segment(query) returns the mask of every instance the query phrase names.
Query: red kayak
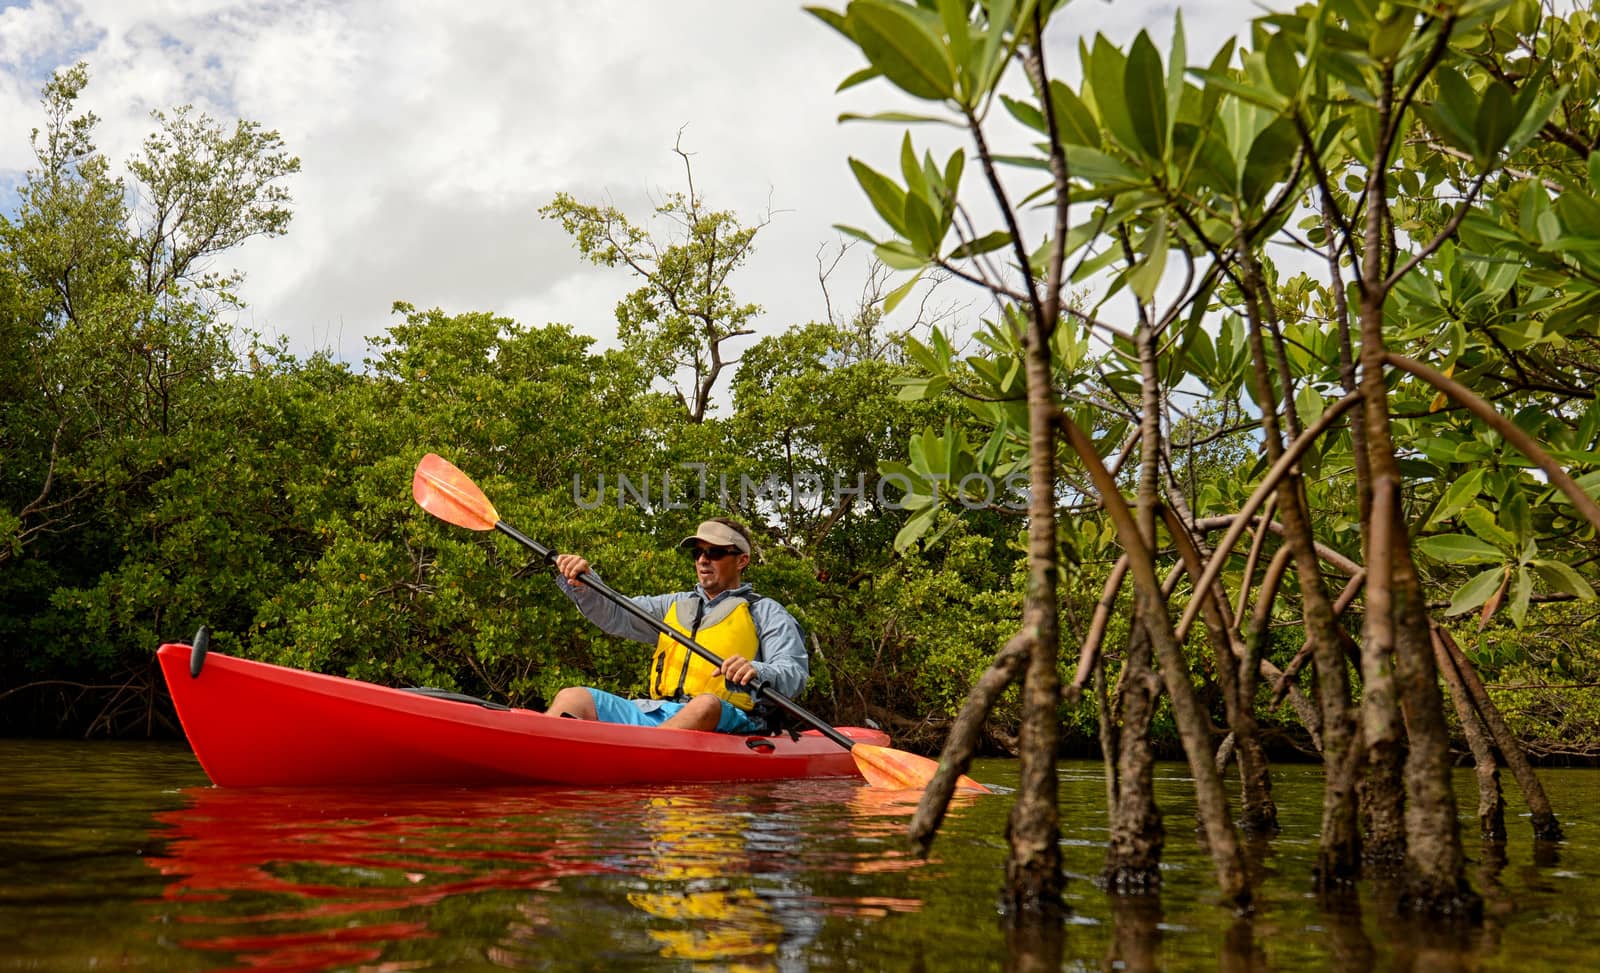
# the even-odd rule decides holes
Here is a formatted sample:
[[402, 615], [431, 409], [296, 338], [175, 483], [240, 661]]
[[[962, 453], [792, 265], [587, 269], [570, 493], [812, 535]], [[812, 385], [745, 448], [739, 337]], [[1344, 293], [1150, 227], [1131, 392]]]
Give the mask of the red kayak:
[[[497, 709], [471, 701], [433, 696], [191, 649], [187, 644], [164, 644], [158, 651], [159, 660], [184, 730], [204, 770], [217, 786], [442, 786], [548, 784], [593, 786], [727, 780], [859, 777], [852, 753], [818, 733], [752, 737], [687, 730], [648, 728], [558, 718], [523, 709]], [[855, 742], [887, 746], [888, 736], [876, 730], [848, 727], [839, 730]]]

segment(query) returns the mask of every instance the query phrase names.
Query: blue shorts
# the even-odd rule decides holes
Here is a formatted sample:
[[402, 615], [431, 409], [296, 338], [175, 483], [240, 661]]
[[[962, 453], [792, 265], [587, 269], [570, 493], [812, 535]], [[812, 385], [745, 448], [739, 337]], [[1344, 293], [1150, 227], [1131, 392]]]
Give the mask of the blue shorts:
[[[593, 698], [598, 721], [653, 727], [658, 726], [684, 707], [684, 703], [652, 699], [628, 699], [597, 689], [586, 687]], [[716, 732], [734, 734], [763, 734], [767, 732], [765, 722], [723, 699]]]

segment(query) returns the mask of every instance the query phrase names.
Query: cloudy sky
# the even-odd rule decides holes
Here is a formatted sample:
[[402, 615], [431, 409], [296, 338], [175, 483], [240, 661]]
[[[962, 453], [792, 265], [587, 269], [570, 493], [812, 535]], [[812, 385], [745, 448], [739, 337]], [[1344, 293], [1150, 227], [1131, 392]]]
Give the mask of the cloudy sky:
[[[55, 68], [87, 60], [92, 78], [84, 103], [102, 119], [97, 143], [116, 164], [125, 163], [151, 128], [150, 111], [190, 103], [220, 119], [249, 118], [278, 131], [303, 167], [290, 183], [296, 215], [286, 237], [252, 241], [225, 261], [247, 273], [240, 324], [287, 339], [299, 353], [322, 348], [359, 362], [368, 336], [386, 328], [394, 300], [453, 311], [493, 310], [534, 326], [557, 320], [609, 342], [615, 301], [633, 285], [623, 272], [585, 265], [557, 224], [540, 219], [536, 210], [561, 190], [588, 201], [608, 200], [642, 220], [659, 193], [683, 188], [683, 164], [671, 151], [680, 129], [706, 202], [754, 220], [771, 211], [754, 260], [734, 283], [741, 297], [764, 305], [766, 331], [825, 315], [817, 274], [817, 249], [836, 243], [835, 222], [877, 227], [845, 164], [851, 154], [883, 168], [893, 167], [899, 132], [890, 126], [836, 123], [838, 113], [896, 107], [882, 82], [835, 95], [836, 83], [861, 65], [842, 39], [787, 0], [592, 0], [582, 4], [541, 0], [0, 0], [0, 210], [14, 208], [14, 185], [33, 162], [28, 131], [42, 123], [38, 89]], [[1051, 29], [1057, 72], [1075, 76], [1077, 35], [1099, 31], [1124, 42], [1146, 26], [1164, 51], [1172, 30], [1174, 3], [1080, 0]], [[1191, 62], [1206, 58], [1258, 10], [1245, 0], [1198, 0], [1183, 4]], [[865, 267], [848, 261], [832, 280], [835, 305], [858, 295]]]

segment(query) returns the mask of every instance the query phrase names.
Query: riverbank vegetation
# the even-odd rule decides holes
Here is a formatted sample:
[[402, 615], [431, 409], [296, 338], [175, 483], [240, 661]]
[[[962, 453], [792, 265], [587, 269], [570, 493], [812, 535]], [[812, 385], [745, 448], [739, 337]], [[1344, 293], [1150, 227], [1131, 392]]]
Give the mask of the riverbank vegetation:
[[[1179, 17], [1165, 58], [1145, 32], [1122, 48], [1099, 36], [1078, 46], [1076, 72], [1063, 71], [1045, 28], [1067, 3], [855, 1], [842, 10], [813, 8], [866, 62], [843, 86], [879, 80], [927, 108], [870, 116], [879, 122], [960, 128], [966, 143], [948, 153], [907, 131], [896, 170], [851, 160], [884, 228], [852, 231], [898, 270], [947, 273], [975, 285], [995, 301], [979, 355], [958, 353], [945, 333], [907, 346], [928, 376], [908, 387], [914, 396], [959, 389], [975, 426], [911, 457], [919, 507], [898, 540], [906, 547], [948, 515], [969, 476], [1024, 467], [1030, 476], [1026, 582], [1020, 624], [968, 696], [912, 830], [926, 848], [993, 704], [1008, 686], [1020, 686], [1022, 785], [1011, 815], [1008, 902], [1014, 915], [1052, 913], [1062, 890], [1055, 768], [1061, 699], [1095, 699], [1106, 768], [1110, 840], [1103, 879], [1113, 891], [1157, 888], [1166, 826], [1152, 796], [1151, 723], [1165, 701], [1194, 779], [1198, 816], [1224, 901], [1248, 910], [1253, 886], [1239, 834], [1278, 831], [1259, 711], [1287, 695], [1325, 764], [1317, 888], [1336, 895], [1373, 867], [1403, 865], [1401, 906], [1434, 916], [1477, 917], [1449, 779], [1452, 714], [1480, 771], [1479, 822], [1486, 839], [1504, 839], [1499, 761], [1517, 776], [1539, 840], [1559, 840], [1560, 826], [1478, 670], [1527, 661], [1536, 593], [1592, 622], [1600, 404], [1594, 399], [1600, 123], [1590, 10], [1562, 13], [1532, 0], [1418, 4], [1336, 0], [1257, 17], [1246, 35], [1192, 66]], [[1063, 518], [1062, 498], [1098, 511], [1091, 521], [1121, 554], [1105, 582], [1106, 602], [1131, 588], [1128, 630], [1113, 643], [1096, 617], [1081, 638], [1077, 669], [1063, 689], [1062, 578], [1077, 576], [1083, 518]], [[1247, 428], [1259, 455], [1199, 478], [1193, 445]], [[1237, 821], [1222, 781], [1217, 725], [1240, 773]], [[1270, 637], [1285, 616], [1298, 622], [1287, 653]], [[1240, 421], [1216, 430], [1203, 425], [1243, 400]], [[1519, 636], [1490, 635], [1498, 619]], [[962, 182], [969, 154], [980, 175]]]
[[[851, 232], [902, 278], [874, 277], [848, 312], [832, 292], [817, 320], [753, 334], [758, 297], [734, 289], [765, 220], [714, 209], [692, 178], [645, 215], [557, 195], [544, 210], [584, 258], [634, 278], [608, 349], [566, 326], [402, 304], [361, 362], [292, 353], [227, 325], [248, 283], [216, 269], [239, 242], [288, 232], [294, 158], [274, 132], [173, 110], [118, 178], [76, 104], [88, 70], [63, 70], [45, 89], [36, 160], [0, 233], [0, 731], [121, 735], [176, 731], [152, 662], [153, 647], [209, 624], [217, 650], [385, 683], [434, 685], [528, 706], [573, 682], [642, 690], [644, 650], [597, 635], [516, 548], [436, 524], [410, 502], [410, 471], [423, 452], [439, 451], [481, 483], [504, 515], [555, 549], [581, 551], [622, 592], [677, 590], [691, 572], [672, 544], [703, 516], [733, 513], [757, 528], [756, 587], [793, 605], [814, 649], [809, 705], [836, 722], [878, 721], [904, 746], [1023, 754], [1026, 767], [1011, 830], [1014, 907], [1060, 901], [1053, 757], [1063, 750], [1105, 753], [1113, 827], [1105, 879], [1124, 892], [1157, 886], [1165, 828], [1150, 787], [1157, 755], [1187, 756], [1225, 897], [1243, 906], [1250, 884], [1216, 767], [1237, 761], [1243, 828], [1274, 832], [1270, 761], [1293, 753], [1328, 763], [1318, 883], [1337, 890], [1373, 862], [1410, 860], [1418, 909], [1472, 912], [1445, 772], [1467, 753], [1485, 770], [1481, 822], [1495, 834], [1500, 760], [1536, 804], [1522, 755], [1585, 760], [1600, 754], [1594, 560], [1600, 449], [1595, 308], [1600, 303], [1597, 24], [1587, 9], [1559, 16], [1532, 0], [1381, 6], [1350, 0], [1256, 19], [1241, 42], [1191, 64], [1180, 26], [1163, 56], [1149, 38], [1084, 44], [1073, 83], [1038, 41], [1059, 3], [861, 1], [818, 13], [863, 53], [862, 81], [886, 81], [965, 133], [960, 148], [935, 153], [908, 134], [899, 159], [850, 161], [884, 226]], [[931, 789], [917, 831], [930, 841], [944, 794]], [[988, 228], [961, 201], [982, 194], [998, 219]], [[1542, 838], [1560, 829], [1535, 807]], [[964, 286], [983, 303], [947, 303]]]

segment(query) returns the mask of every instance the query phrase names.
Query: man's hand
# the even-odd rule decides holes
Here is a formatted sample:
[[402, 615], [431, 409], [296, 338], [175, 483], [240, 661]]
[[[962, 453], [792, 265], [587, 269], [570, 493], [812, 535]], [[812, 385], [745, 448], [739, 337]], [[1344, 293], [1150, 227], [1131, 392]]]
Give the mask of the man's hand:
[[718, 671], [725, 679], [737, 685], [748, 685], [758, 679], [758, 674], [752, 662], [739, 655], [735, 654], [724, 658], [722, 665]]
[[589, 563], [584, 557], [575, 554], [558, 554], [555, 561], [556, 571], [571, 584], [577, 587], [584, 587], [578, 577], [590, 571]]

